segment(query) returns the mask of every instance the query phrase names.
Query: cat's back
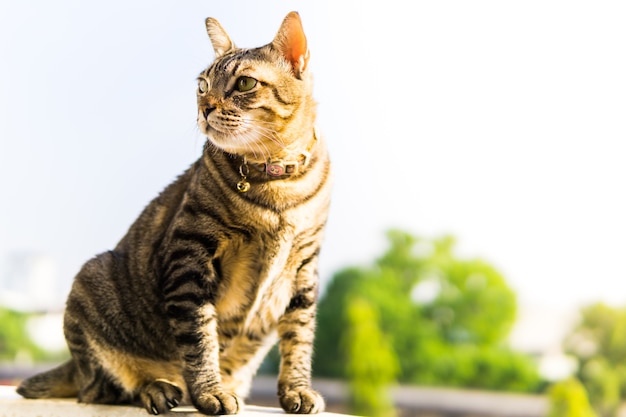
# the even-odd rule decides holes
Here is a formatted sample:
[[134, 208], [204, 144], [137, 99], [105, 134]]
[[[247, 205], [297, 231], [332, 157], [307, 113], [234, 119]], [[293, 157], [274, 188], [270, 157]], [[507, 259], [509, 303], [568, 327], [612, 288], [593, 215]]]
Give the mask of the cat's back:
[[126, 234], [116, 247], [115, 250], [120, 251], [128, 251], [135, 247], [140, 249], [143, 247], [145, 251], [149, 249], [154, 249], [162, 239], [169, 225], [173, 221], [192, 180], [197, 174], [201, 162], [198, 160], [172, 182], [149, 203], [131, 226]]

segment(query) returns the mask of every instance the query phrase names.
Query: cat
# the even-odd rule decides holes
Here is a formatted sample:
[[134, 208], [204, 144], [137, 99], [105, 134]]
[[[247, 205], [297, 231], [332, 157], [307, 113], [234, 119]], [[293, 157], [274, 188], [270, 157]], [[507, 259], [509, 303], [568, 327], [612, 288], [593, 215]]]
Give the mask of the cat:
[[198, 128], [207, 138], [201, 157], [146, 207], [116, 247], [89, 260], [76, 276], [66, 304], [64, 332], [72, 358], [63, 365], [23, 381], [17, 391], [26, 398], [75, 397], [83, 403], [140, 404], [151, 414], [166, 413], [181, 402], [190, 402], [203, 414], [233, 414], [241, 411], [253, 377], [268, 350], [278, 341], [280, 356], [278, 395], [282, 408], [289, 413], [321, 413], [325, 408], [323, 397], [311, 387], [311, 364], [318, 287], [317, 264], [330, 201], [330, 161], [324, 141], [315, 128], [316, 104], [313, 99], [307, 42], [299, 15], [293, 11], [285, 17], [273, 42], [255, 49], [238, 49], [216, 19], [208, 18], [205, 25], [215, 53], [215, 61], [197, 77]]

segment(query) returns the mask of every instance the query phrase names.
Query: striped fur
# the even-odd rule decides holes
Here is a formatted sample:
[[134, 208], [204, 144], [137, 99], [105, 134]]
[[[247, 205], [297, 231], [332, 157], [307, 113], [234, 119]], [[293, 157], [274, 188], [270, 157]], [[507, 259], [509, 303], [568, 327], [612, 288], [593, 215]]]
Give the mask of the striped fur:
[[[201, 158], [147, 206], [114, 250], [99, 255], [87, 262], [77, 275], [67, 302], [64, 331], [73, 358], [62, 366], [24, 381], [17, 391], [27, 398], [75, 396], [84, 403], [140, 403], [152, 414], [163, 413], [183, 401], [190, 401], [204, 414], [231, 414], [240, 411], [256, 370], [270, 347], [278, 341], [281, 354], [278, 388], [279, 402], [288, 413], [312, 413], [324, 410], [324, 399], [310, 387], [311, 362], [317, 291], [317, 261], [329, 204], [330, 186], [330, 164], [324, 143], [314, 131], [315, 113], [306, 42], [297, 12], [288, 14], [273, 42], [257, 49], [237, 49], [216, 19], [207, 18], [207, 30], [217, 56], [213, 64], [198, 77], [198, 126], [208, 139]], [[274, 177], [258, 168], [275, 159], [302, 162], [295, 173]], [[237, 185], [244, 178], [250, 184], [247, 192], [238, 192]], [[309, 151], [311, 156], [305, 163], [302, 156]]]

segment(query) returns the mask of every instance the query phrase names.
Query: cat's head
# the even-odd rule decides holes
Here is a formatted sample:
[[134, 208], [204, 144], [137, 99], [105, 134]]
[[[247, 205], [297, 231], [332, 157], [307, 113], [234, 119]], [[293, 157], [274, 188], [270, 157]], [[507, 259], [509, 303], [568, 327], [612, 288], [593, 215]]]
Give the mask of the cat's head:
[[227, 152], [246, 156], [250, 160], [262, 161], [274, 156], [296, 153], [311, 140], [315, 113], [315, 104], [311, 96], [312, 82], [308, 69], [309, 53], [300, 18], [296, 12], [291, 12], [285, 18], [272, 42], [262, 47], [251, 49], [237, 48], [219, 22], [211, 17], [206, 20], [206, 28], [215, 52], [215, 60], [198, 78], [198, 126], [214, 145]]

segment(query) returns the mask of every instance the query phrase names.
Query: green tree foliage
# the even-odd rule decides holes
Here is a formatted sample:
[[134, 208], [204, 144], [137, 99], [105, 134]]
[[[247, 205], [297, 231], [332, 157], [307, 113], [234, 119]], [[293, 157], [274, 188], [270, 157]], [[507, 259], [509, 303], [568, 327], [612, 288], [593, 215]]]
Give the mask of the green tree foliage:
[[361, 298], [353, 298], [348, 301], [344, 319], [348, 326], [345, 336], [342, 340], [344, 350], [347, 354], [346, 370], [349, 380], [350, 399], [353, 413], [373, 417], [392, 417], [396, 415], [388, 390], [389, 385], [394, 382], [398, 369], [398, 362], [393, 350], [380, 329], [376, 310], [365, 300]]
[[516, 308], [515, 296], [502, 277], [492, 266], [480, 260], [459, 260], [453, 255], [454, 240], [448, 237], [432, 240], [424, 239], [399, 231], [390, 231], [388, 235], [390, 247], [372, 266], [347, 268], [335, 274], [319, 304], [315, 370], [319, 375], [344, 378], [348, 376], [346, 365], [351, 359], [341, 343], [352, 331], [345, 312], [353, 298], [365, 300], [377, 313], [379, 330], [391, 345], [400, 364], [399, 380], [408, 383], [521, 391], [534, 391], [541, 387], [536, 365], [527, 357], [512, 351], [503, 343], [515, 320]]
[[548, 394], [550, 407], [548, 417], [595, 417], [596, 415], [589, 402], [585, 388], [577, 378], [571, 378], [570, 379], [556, 383], [550, 389]]
[[44, 359], [46, 354], [31, 341], [26, 332], [26, 324], [28, 319], [28, 315], [0, 307], [0, 361], [11, 362], [15, 360], [19, 353], [34, 359]]
[[565, 351], [578, 358], [579, 364], [578, 377], [587, 389], [591, 403], [600, 416], [615, 416], [622, 398], [626, 398], [626, 308], [615, 308], [599, 303], [582, 309], [580, 322], [565, 340]]

